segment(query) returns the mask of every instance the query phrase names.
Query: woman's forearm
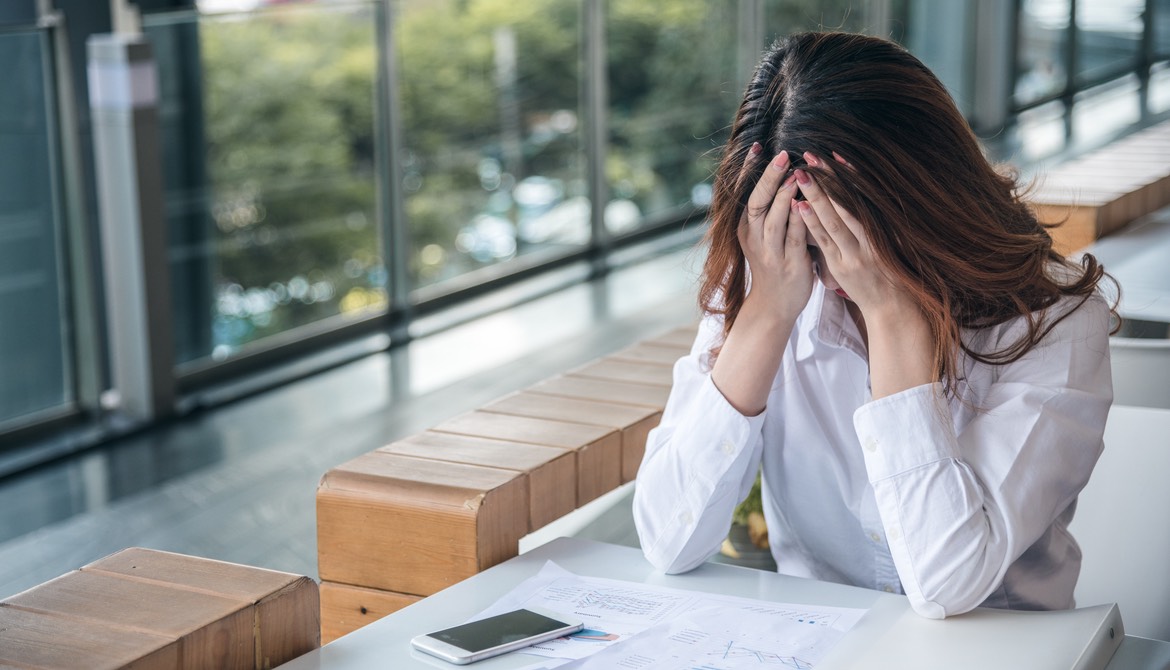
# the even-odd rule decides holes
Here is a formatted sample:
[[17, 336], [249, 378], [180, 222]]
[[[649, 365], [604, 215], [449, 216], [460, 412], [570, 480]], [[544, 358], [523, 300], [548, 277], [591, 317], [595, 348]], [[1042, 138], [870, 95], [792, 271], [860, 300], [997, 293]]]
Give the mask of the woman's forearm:
[[935, 346], [927, 321], [915, 307], [899, 310], [878, 311], [865, 317], [868, 336], [871, 395], [876, 400], [919, 386], [938, 381], [934, 358]]
[[749, 294], [722, 347], [711, 374], [713, 383], [733, 407], [745, 416], [756, 416], [764, 410], [772, 384], [779, 369], [784, 349], [792, 332], [794, 320], [780, 315], [761, 304], [753, 302]]

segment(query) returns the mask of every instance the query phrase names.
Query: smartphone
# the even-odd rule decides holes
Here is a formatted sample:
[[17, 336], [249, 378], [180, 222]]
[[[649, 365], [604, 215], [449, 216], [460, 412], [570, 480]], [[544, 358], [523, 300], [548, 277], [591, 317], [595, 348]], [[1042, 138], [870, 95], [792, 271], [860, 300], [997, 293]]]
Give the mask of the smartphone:
[[463, 665], [583, 630], [583, 621], [554, 612], [535, 608], [517, 610], [423, 635], [418, 635], [411, 640], [412, 646], [421, 651], [438, 657], [455, 664]]

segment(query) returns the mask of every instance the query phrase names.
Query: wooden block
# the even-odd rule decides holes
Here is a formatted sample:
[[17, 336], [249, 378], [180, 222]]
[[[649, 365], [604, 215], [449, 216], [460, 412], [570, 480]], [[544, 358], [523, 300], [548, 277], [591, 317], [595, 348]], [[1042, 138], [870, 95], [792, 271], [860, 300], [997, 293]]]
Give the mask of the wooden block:
[[678, 346], [684, 347], [689, 351], [694, 341], [698, 331], [698, 323], [679, 327], [648, 339], [643, 342], [658, 344]]
[[539, 383], [526, 390], [531, 392], [566, 397], [615, 402], [654, 408], [660, 410], [664, 408], [669, 396], [670, 388], [662, 386], [591, 378], [587, 377], [558, 376]]
[[483, 407], [483, 411], [520, 416], [525, 416], [608, 427], [619, 429], [621, 436], [621, 462], [622, 482], [630, 481], [635, 477], [644, 453], [647, 433], [659, 423], [662, 413], [656, 409], [637, 406], [570, 398], [521, 391]]
[[106, 621], [68, 617], [53, 613], [27, 610], [0, 602], [0, 667], [33, 668], [48, 670], [85, 668], [95, 670], [131, 669], [136, 670], [172, 670], [180, 667], [179, 641], [176, 637], [159, 635], [146, 631], [119, 627]]
[[435, 431], [557, 447], [575, 451], [577, 459], [577, 506], [581, 505], [621, 485], [621, 438], [619, 432], [610, 428], [476, 411], [457, 416], [434, 427]]
[[577, 465], [575, 453], [570, 449], [513, 442], [431, 431], [427, 431], [377, 449], [381, 452], [512, 470], [524, 473], [528, 477], [529, 503], [529, 531], [539, 528], [576, 509]]
[[225, 597], [250, 603], [254, 608], [254, 668], [268, 668], [280, 665], [320, 646], [319, 596], [316, 583], [308, 577], [266, 569], [174, 553], [140, 548], [128, 548], [83, 567], [82, 571], [103, 572]]
[[1038, 220], [1042, 223], [1060, 223], [1057, 227], [1047, 229], [1054, 242], [1054, 248], [1060, 253], [1066, 255], [1089, 246], [1098, 238], [1097, 207], [1075, 207], [1032, 204]]
[[517, 554], [517, 542], [528, 530], [528, 479], [522, 473], [511, 471], [372, 451], [325, 473], [317, 490], [318, 566], [321, 579], [414, 595], [429, 595]]
[[614, 353], [608, 358], [644, 363], [667, 365], [673, 366], [676, 361], [689, 353], [689, 347], [657, 344], [652, 342], [643, 342]]
[[97, 622], [115, 622], [120, 626], [156, 636], [177, 640], [182, 667], [197, 668], [209, 667], [249, 670], [255, 667], [254, 633], [254, 612], [249, 602], [100, 571], [73, 571], [8, 599], [6, 603], [24, 609]]
[[327, 643], [420, 600], [419, 596], [384, 591], [362, 587], [323, 581], [320, 586], [320, 606], [321, 632], [323, 643]]
[[671, 366], [645, 363], [636, 363], [608, 358], [604, 358], [568, 372], [572, 376], [577, 376], [656, 385], [670, 387], [673, 383]]

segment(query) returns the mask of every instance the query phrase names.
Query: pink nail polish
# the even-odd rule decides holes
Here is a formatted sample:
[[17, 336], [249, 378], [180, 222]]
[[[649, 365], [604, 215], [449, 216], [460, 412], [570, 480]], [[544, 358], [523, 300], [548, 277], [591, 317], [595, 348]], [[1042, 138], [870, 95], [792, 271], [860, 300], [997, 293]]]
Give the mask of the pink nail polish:
[[755, 155], [762, 153], [763, 147], [759, 142], [754, 142], [750, 148], [750, 154]]
[[785, 168], [788, 162], [787, 153], [782, 151], [772, 162], [773, 167], [779, 169]]
[[794, 172], [794, 175], [798, 183], [802, 185], [806, 185], [810, 183], [811, 179], [807, 173], [799, 169]]
[[814, 167], [820, 167], [821, 163], [819, 159], [814, 155], [810, 152], [804, 152], [804, 158], [808, 164]]

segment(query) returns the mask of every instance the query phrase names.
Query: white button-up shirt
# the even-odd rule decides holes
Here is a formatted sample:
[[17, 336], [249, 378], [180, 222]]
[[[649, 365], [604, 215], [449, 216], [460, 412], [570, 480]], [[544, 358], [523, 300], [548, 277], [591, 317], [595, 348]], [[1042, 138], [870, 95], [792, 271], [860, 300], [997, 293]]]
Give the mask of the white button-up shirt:
[[[871, 402], [865, 345], [841, 298], [819, 287], [793, 329], [763, 413], [747, 418], [734, 409], [711, 382], [709, 349], [721, 336], [721, 319], [706, 317], [690, 354], [676, 363], [672, 391], [660, 426], [650, 433], [636, 486], [634, 516], [645, 556], [658, 568], [671, 573], [693, 569], [715, 553], [726, 535], [734, 507], [746, 497], [762, 462], [764, 511], [773, 555], [781, 573], [904, 593], [918, 613], [935, 619], [983, 606], [1019, 609], [1073, 608], [1073, 591], [1080, 568], [1080, 550], [1067, 530], [1077, 499], [1102, 451], [1102, 436], [1113, 393], [1108, 348], [1109, 314], [1104, 301], [1096, 296], [1074, 311], [1019, 361], [998, 367], [964, 359], [957, 399], [944, 397], [941, 384], [926, 384]], [[1020, 318], [1001, 325], [962, 334], [974, 351], [999, 351], [1026, 331]], [[1050, 311], [1066, 310], [1080, 299], [1066, 299]]]

